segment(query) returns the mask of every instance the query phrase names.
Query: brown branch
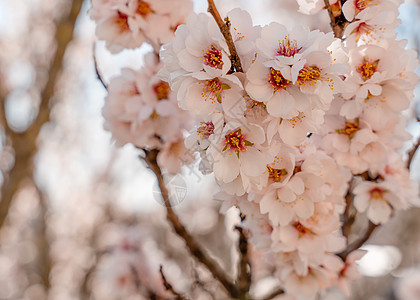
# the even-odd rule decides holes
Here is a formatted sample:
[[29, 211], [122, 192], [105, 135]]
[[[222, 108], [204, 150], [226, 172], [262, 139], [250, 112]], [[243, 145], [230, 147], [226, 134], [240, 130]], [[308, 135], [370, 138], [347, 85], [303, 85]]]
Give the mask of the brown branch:
[[416, 144], [413, 147], [409, 152], [408, 154], [407, 167], [409, 169], [410, 169], [412, 161], [414, 157], [416, 152], [420, 146], [420, 137], [419, 137]]
[[251, 266], [248, 253], [248, 241], [245, 230], [239, 226], [235, 226], [235, 230], [239, 231], [239, 245], [240, 257], [238, 265], [238, 274], [237, 281], [240, 295], [239, 296], [240, 299], [248, 299], [249, 295], [249, 292], [252, 280], [251, 273]]
[[[324, 0], [325, 6], [328, 12], [331, 22], [330, 24], [334, 33], [335, 37], [341, 39], [343, 35], [345, 27], [349, 23], [345, 18], [341, 11], [341, 7], [339, 12], [334, 12], [329, 2], [329, 0]], [[340, 4], [341, 4], [341, 0], [338, 0]]]
[[284, 294], [284, 290], [280, 288], [277, 289], [273, 291], [273, 292], [262, 299], [263, 300], [270, 300], [282, 294]]
[[355, 250], [359, 249], [370, 237], [374, 231], [379, 225], [377, 225], [369, 221], [369, 224], [363, 236], [362, 236], [351, 244], [342, 252], [337, 255], [341, 257], [342, 258], [344, 262], [345, 261], [348, 255]]
[[[2, 226], [7, 216], [14, 195], [19, 188], [21, 182], [26, 178], [32, 177], [33, 165], [33, 157], [37, 150], [37, 146], [36, 141], [42, 126], [49, 121], [50, 115], [50, 100], [54, 93], [54, 89], [61, 70], [65, 51], [68, 45], [73, 38], [74, 26], [84, 0], [73, 0], [69, 13], [58, 22], [56, 28], [55, 39], [57, 43], [57, 47], [50, 66], [48, 70], [49, 77], [45, 86], [41, 92], [41, 101], [38, 115], [34, 121], [26, 131], [22, 133], [17, 133], [9, 130], [9, 137], [12, 141], [12, 144], [15, 151], [15, 163], [1, 189], [0, 216], [0, 229]], [[5, 124], [8, 121], [4, 120]]]
[[351, 231], [351, 227], [353, 224], [355, 220], [355, 215], [350, 213], [351, 209], [352, 203], [354, 197], [349, 188], [349, 190], [346, 195], [345, 200], [346, 198], [346, 205], [345, 210], [343, 214], [343, 224], [341, 229], [342, 231], [343, 236], [345, 236], [347, 240], [349, 236]]
[[233, 40], [230, 30], [231, 23], [226, 16], [225, 21], [223, 21], [219, 13], [213, 0], [208, 0], [208, 12], [212, 15], [216, 22], [221, 32], [225, 39], [229, 49], [230, 55], [230, 59], [232, 63], [232, 72], [243, 72], [240, 59], [235, 46]]
[[178, 236], [184, 240], [188, 249], [193, 256], [208, 269], [215, 279], [219, 281], [230, 295], [235, 299], [239, 295], [238, 288], [233, 283], [233, 282], [214, 259], [213, 259], [199, 246], [197, 242], [186, 229], [184, 225], [180, 221], [178, 217], [173, 210], [168, 195], [168, 191], [165, 185], [162, 173], [157, 161], [158, 150], [144, 150], [146, 155], [145, 155], [144, 159], [150, 169], [153, 171], [157, 178], [159, 187], [164, 201], [167, 212], [167, 219], [170, 223]]
[[184, 300], [187, 299], [187, 298], [175, 291], [173, 287], [167, 280], [163, 272], [163, 268], [161, 264], [159, 270], [165, 289], [174, 295], [176, 299], [180, 300]]

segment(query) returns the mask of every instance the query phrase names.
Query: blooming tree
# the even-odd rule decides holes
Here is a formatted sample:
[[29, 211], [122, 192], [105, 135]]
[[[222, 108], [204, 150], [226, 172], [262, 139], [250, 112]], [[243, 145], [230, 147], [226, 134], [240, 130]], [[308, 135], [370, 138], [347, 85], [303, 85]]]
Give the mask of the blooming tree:
[[[354, 263], [364, 255], [360, 248], [376, 228], [390, 219], [395, 211], [419, 205], [418, 183], [410, 179], [409, 168], [418, 144], [404, 158], [401, 148], [411, 138], [405, 129], [406, 117], [401, 113], [409, 107], [418, 78], [414, 71], [418, 64], [415, 51], [407, 50], [405, 41], [396, 41], [396, 33], [399, 0], [298, 1], [300, 12], [308, 14], [329, 13], [332, 31], [327, 33], [297, 25], [288, 27], [274, 22], [263, 27], [254, 25], [249, 13], [238, 8], [231, 10], [223, 20], [213, 1], [208, 0], [208, 14], [191, 12], [192, 4], [189, 0], [92, 0], [91, 18], [97, 22], [96, 34], [112, 53], [149, 43], [155, 50], [144, 56], [144, 65], [140, 70], [124, 69], [106, 85], [108, 92], [103, 110], [106, 126], [119, 146], [130, 142], [145, 153], [142, 158], [157, 177], [169, 220], [177, 234], [184, 239], [191, 254], [210, 271], [230, 298], [253, 299], [250, 288], [253, 283], [252, 261], [265, 261], [273, 268], [280, 287], [264, 299], [271, 299], [282, 294], [290, 299], [313, 299], [328, 288], [339, 287], [344, 294], [350, 295], [350, 283], [359, 276]], [[239, 265], [235, 280], [226, 273], [186, 229], [173, 209], [162, 171], [178, 174], [182, 165], [189, 165], [199, 159], [201, 173], [214, 175], [221, 190], [214, 197], [223, 201], [221, 211], [225, 212], [235, 207], [239, 210], [242, 222], [235, 227], [239, 234]], [[365, 232], [355, 239], [349, 239], [356, 216], [365, 215], [368, 221]], [[166, 279], [161, 268], [161, 275], [166, 289], [178, 298], [184, 297]], [[162, 293], [161, 287], [152, 287], [156, 294]], [[133, 248], [129, 242], [121, 251]], [[125, 263], [116, 262], [123, 271]]]

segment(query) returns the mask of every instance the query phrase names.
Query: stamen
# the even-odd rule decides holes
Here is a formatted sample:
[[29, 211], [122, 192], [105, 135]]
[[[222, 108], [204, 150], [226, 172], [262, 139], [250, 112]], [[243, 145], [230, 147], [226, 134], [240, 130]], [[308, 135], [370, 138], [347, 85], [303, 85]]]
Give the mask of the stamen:
[[292, 82], [284, 78], [280, 71], [273, 69], [275, 68], [270, 67], [270, 72], [268, 75], [268, 83], [273, 87], [273, 91], [276, 92], [282, 89], [286, 89], [291, 83]]
[[363, 57], [363, 62], [356, 68], [357, 72], [359, 72], [363, 80], [364, 81], [369, 80], [377, 70], [378, 69], [379, 59], [375, 60], [372, 60], [366, 57], [364, 59]]
[[279, 41], [279, 47], [277, 51], [276, 55], [290, 57], [292, 57], [299, 52], [302, 48], [302, 47], [299, 48], [296, 41], [294, 40], [289, 40], [289, 37], [287, 36], [281, 41]]
[[316, 66], [306, 66], [299, 71], [297, 82], [300, 85], [306, 85], [306, 84], [310, 85], [314, 85], [316, 81], [320, 80], [321, 78], [321, 74], [320, 69]]
[[211, 121], [209, 122], [200, 122], [201, 126], [197, 128], [197, 132], [201, 137], [203, 139], [208, 139], [210, 135], [212, 135], [214, 132], [214, 125]]
[[279, 182], [288, 174], [287, 170], [283, 169], [275, 169], [267, 165], [267, 167], [269, 175], [269, 179], [271, 179], [275, 182]]
[[160, 82], [154, 85], [153, 88], [157, 98], [157, 100], [168, 99], [170, 88], [169, 84], [167, 82], [161, 81]]
[[203, 62], [204, 64], [214, 68], [221, 69], [222, 69], [223, 65], [222, 54], [221, 50], [215, 47], [216, 46], [210, 46], [212, 47], [208, 47], [207, 51], [203, 51]]
[[138, 2], [138, 6], [136, 12], [144, 18], [148, 16], [149, 14], [153, 12], [151, 8], [149, 3], [145, 2], [146, 1], [139, 0]]
[[357, 118], [353, 121], [355, 122], [346, 121], [345, 126], [344, 128], [340, 129], [336, 129], [336, 132], [339, 134], [347, 135], [350, 139], [352, 139], [357, 131], [360, 130], [359, 123], [359, 119]]

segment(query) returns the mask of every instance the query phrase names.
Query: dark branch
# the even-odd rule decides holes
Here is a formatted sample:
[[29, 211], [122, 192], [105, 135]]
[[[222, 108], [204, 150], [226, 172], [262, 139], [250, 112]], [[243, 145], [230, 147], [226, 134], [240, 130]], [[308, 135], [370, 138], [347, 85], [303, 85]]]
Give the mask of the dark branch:
[[173, 286], [168, 282], [163, 272], [163, 268], [161, 264], [159, 271], [165, 288], [165, 289], [174, 295], [176, 299], [180, 300], [184, 300], [187, 299], [187, 298], [183, 296], [174, 290]]
[[231, 23], [227, 17], [225, 19], [225, 23], [222, 19], [217, 9], [213, 0], [208, 0], [208, 12], [212, 15], [225, 39], [229, 49], [230, 55], [230, 59], [232, 63], [232, 68], [234, 72], [243, 72], [241, 64], [240, 58], [236, 50], [230, 30]]
[[[335, 37], [341, 39], [343, 35], [345, 27], [349, 23], [345, 18], [341, 11], [341, 6], [339, 11], [338, 12], [334, 11], [329, 2], [329, 0], [324, 0], [325, 6], [328, 12], [331, 22], [330, 24], [334, 33]], [[341, 4], [341, 0], [337, 0], [340, 2]]]
[[238, 265], [238, 276], [237, 280], [239, 291], [242, 297], [246, 299], [247, 295], [249, 295], [249, 292], [252, 280], [251, 271], [251, 266], [248, 253], [248, 241], [245, 230], [239, 226], [235, 226], [235, 230], [239, 231], [239, 243], [240, 257]]
[[273, 291], [273, 292], [262, 299], [263, 300], [270, 300], [282, 294], [284, 294], [284, 290], [280, 288], [277, 289]]
[[215, 279], [219, 281], [230, 295], [235, 299], [239, 295], [238, 288], [231, 282], [233, 282], [214, 259], [213, 259], [199, 246], [197, 242], [186, 229], [184, 225], [180, 221], [178, 217], [173, 210], [168, 195], [168, 191], [165, 185], [162, 173], [157, 161], [158, 150], [144, 150], [146, 155], [144, 159], [149, 167], [155, 174], [158, 180], [158, 184], [164, 201], [167, 212], [167, 219], [171, 224], [177, 235], [181, 237], [185, 242], [187, 247], [192, 255], [201, 263], [205, 266]]
[[415, 154], [420, 146], [420, 137], [419, 137], [416, 144], [413, 147], [408, 154], [407, 167], [409, 169], [410, 169], [412, 161], [415, 155]]
[[93, 47], [93, 58], [95, 70], [97, 77], [101, 83], [103, 87], [107, 90], [108, 90], [107, 86], [104, 81], [98, 66], [96, 55], [96, 42]]
[[337, 255], [341, 257], [342, 258], [344, 262], [345, 261], [348, 255], [355, 250], [359, 249], [370, 237], [374, 231], [379, 225], [377, 225], [369, 221], [369, 224], [363, 236], [362, 236], [351, 244], [342, 252]]

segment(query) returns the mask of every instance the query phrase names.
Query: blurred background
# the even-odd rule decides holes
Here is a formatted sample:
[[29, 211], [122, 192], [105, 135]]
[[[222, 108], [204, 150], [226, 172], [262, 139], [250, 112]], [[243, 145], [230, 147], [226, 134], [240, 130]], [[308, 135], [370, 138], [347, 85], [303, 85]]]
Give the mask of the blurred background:
[[[222, 299], [211, 276], [190, 257], [181, 240], [171, 232], [156, 187], [155, 178], [138, 157], [140, 152], [130, 145], [116, 148], [110, 134], [103, 130], [102, 108], [106, 91], [97, 78], [94, 60], [106, 83], [126, 65], [136, 69], [142, 65], [142, 56], [151, 49], [147, 44], [136, 50], [127, 50], [112, 56], [94, 36], [95, 24], [88, 17], [90, 2], [81, 0], [0, 0], [0, 101], [1, 136], [0, 141], [1, 198], [0, 205], [0, 299], [131, 299], [158, 299], [164, 292], [159, 273], [160, 264], [167, 278], [179, 291], [192, 293], [195, 299]], [[355, 283], [353, 299], [386, 300], [391, 299], [408, 300], [420, 298], [420, 209], [400, 213], [377, 231], [365, 247], [370, 252], [360, 263], [361, 272], [368, 277]], [[218, 213], [221, 202], [212, 198], [216, 187], [213, 177], [203, 175], [195, 168], [184, 168], [178, 183], [186, 192], [176, 209], [186, 226], [209, 251], [218, 258], [227, 271], [234, 272], [236, 255], [235, 234], [232, 229], [237, 217], [235, 211], [223, 216]], [[263, 25], [275, 20], [288, 25], [298, 21], [311, 27], [330, 31], [327, 13], [312, 17], [299, 14], [295, 0], [263, 0], [257, 1], [221, 0], [216, 2], [222, 14], [237, 6], [250, 11], [256, 24]], [[399, 37], [408, 39], [408, 47], [417, 49], [420, 45], [420, 11], [418, 2], [410, 1], [401, 6]], [[255, 255], [254, 270], [259, 281], [253, 288], [255, 293], [263, 295], [276, 284], [270, 267]], [[407, 127], [414, 136], [419, 134], [416, 105], [406, 114], [411, 120]], [[195, 12], [205, 12], [207, 0], [195, 0]], [[412, 167], [413, 177], [420, 178], [420, 154]], [[329, 291], [321, 299], [345, 299], [334, 291]], [[417, 292], [418, 298], [409, 298]]]

